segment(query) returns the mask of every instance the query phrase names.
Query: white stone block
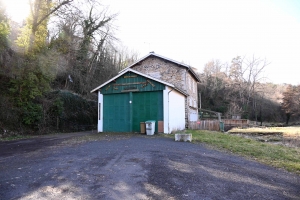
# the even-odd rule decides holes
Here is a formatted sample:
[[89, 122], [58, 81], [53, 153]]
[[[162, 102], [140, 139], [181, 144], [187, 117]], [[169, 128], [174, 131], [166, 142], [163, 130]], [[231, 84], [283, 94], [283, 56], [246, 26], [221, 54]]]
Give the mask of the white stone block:
[[175, 134], [175, 141], [181, 141], [188, 142], [186, 141], [191, 142], [192, 140], [192, 134]]

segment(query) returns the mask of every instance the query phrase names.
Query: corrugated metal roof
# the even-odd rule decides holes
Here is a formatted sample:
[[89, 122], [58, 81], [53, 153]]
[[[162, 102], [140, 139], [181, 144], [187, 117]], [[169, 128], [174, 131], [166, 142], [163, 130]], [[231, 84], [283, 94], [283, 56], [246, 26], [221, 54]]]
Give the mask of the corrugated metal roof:
[[149, 54], [143, 57], [129, 66], [119, 72], [120, 73], [124, 72], [123, 71], [128, 69], [132, 67], [138, 63], [142, 61], [151, 56], [153, 56], [166, 60], [170, 62], [172, 62], [183, 67], [187, 68], [198, 82], [200, 82], [200, 80], [196, 73], [195, 72], [192, 68], [192, 67], [183, 63], [181, 63], [172, 59], [162, 56], [153, 52], [150, 52]]

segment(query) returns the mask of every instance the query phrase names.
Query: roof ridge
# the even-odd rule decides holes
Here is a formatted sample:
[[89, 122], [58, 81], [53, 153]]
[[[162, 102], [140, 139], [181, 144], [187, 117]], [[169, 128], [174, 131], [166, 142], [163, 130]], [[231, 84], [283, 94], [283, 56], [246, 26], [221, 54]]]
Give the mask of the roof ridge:
[[200, 82], [200, 80], [198, 76], [194, 71], [191, 66], [184, 63], [181, 63], [177, 61], [160, 55], [153, 52], [150, 52], [150, 53], [143, 57], [138, 60], [130, 65], [119, 72], [120, 73], [121, 73], [126, 70], [132, 67], [138, 63], [142, 61], [148, 57], [150, 57], [152, 55], [158, 57], [162, 59], [167, 60], [169, 61], [185, 67], [193, 74], [196, 79]]

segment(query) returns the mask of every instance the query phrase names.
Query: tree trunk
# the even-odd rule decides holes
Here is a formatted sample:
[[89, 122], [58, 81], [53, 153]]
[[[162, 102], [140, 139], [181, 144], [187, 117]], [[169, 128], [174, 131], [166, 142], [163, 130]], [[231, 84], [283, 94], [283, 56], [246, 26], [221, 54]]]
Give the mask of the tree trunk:
[[286, 125], [288, 125], [290, 118], [291, 113], [290, 115], [290, 113], [286, 113]]

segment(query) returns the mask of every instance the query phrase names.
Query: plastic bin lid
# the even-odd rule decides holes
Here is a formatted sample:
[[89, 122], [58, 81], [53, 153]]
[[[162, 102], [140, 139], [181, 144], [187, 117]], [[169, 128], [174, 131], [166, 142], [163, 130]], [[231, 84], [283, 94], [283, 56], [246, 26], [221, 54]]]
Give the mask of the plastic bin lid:
[[154, 120], [149, 120], [144, 123], [152, 123], [156, 121]]

